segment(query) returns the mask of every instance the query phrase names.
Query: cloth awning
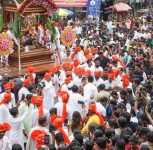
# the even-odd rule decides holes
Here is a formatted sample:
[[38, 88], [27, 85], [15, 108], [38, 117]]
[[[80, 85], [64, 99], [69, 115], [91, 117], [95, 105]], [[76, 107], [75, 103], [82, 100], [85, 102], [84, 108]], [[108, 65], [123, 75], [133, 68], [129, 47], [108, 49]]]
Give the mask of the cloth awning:
[[109, 8], [113, 9], [112, 10], [112, 11], [121, 12], [126, 12], [132, 9], [128, 4], [122, 3], [117, 3]]

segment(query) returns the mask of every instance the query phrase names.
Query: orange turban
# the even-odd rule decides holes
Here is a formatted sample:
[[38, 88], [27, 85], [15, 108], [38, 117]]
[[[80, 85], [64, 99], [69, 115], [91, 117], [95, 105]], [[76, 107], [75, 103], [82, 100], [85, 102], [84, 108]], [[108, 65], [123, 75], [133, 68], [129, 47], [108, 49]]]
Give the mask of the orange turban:
[[28, 79], [25, 79], [23, 83], [23, 87], [27, 86], [27, 85], [31, 84], [31, 82], [30, 78], [26, 78]]
[[73, 68], [73, 64], [70, 63], [68, 67], [69, 70], [72, 70]]
[[74, 62], [74, 66], [76, 66], [77, 67], [80, 63], [78, 59], [75, 59]]
[[78, 68], [75, 70], [75, 74], [78, 75], [83, 75], [85, 71], [83, 68]]
[[41, 96], [34, 96], [31, 98], [31, 102], [38, 107], [39, 114], [39, 118], [40, 117], [44, 115], [43, 106], [43, 97]]
[[58, 72], [61, 68], [61, 66], [59, 65], [57, 66], [56, 67], [56, 68]]
[[53, 67], [48, 70], [50, 74], [51, 73], [56, 73], [57, 71], [57, 67], [53, 66], [55, 67]]
[[58, 132], [60, 132], [63, 136], [64, 140], [66, 144], [70, 144], [70, 141], [64, 130], [62, 129], [62, 125], [64, 121], [63, 120], [62, 118], [57, 118], [53, 121], [53, 125], [57, 128]]
[[28, 71], [29, 73], [33, 73], [34, 71], [34, 69], [31, 65], [30, 63], [28, 66]]
[[14, 83], [13, 82], [9, 82], [5, 84], [4, 87], [5, 91], [6, 89], [10, 89], [14, 88]]
[[129, 79], [129, 74], [126, 74], [122, 75], [123, 88], [127, 88], [128, 87], [130, 82]]
[[10, 130], [11, 128], [10, 124], [6, 123], [2, 123], [1, 125], [0, 123], [0, 132], [5, 132]]
[[110, 79], [114, 80], [115, 77], [113, 73], [109, 73], [111, 74], [108, 74], [108, 79]]
[[63, 69], [68, 68], [70, 68], [68, 67], [72, 64], [69, 62], [65, 62], [62, 64], [62, 68], [65, 68]]
[[89, 70], [86, 70], [84, 74], [84, 75], [89, 76], [93, 73]]
[[91, 103], [90, 105], [89, 103], [89, 110], [94, 113], [99, 117], [101, 125], [102, 124], [106, 129], [107, 127], [107, 126], [103, 117], [98, 111], [97, 113], [96, 104], [95, 103]]
[[75, 51], [79, 52], [80, 50], [81, 52], [81, 46], [80, 48], [79, 46], [75, 48]]
[[115, 76], [116, 77], [120, 74], [120, 70], [119, 69], [115, 69], [114, 71], [113, 69], [113, 73]]
[[0, 102], [0, 104], [4, 104], [8, 102], [12, 97], [11, 96], [11, 92], [7, 93], [5, 93], [4, 96], [3, 100]]
[[124, 63], [120, 60], [121, 59], [116, 56], [114, 55], [113, 54], [112, 59], [115, 60], [120, 63], [120, 64], [125, 71], [126, 67]]
[[90, 50], [88, 49], [86, 50], [84, 50], [84, 54], [89, 54], [90, 52]]
[[45, 73], [44, 78], [47, 79], [51, 78], [51, 73]]
[[72, 71], [67, 71], [66, 74], [66, 76], [72, 76]]
[[88, 54], [84, 56], [89, 60], [92, 60], [93, 58], [92, 54]]
[[113, 55], [112, 58], [114, 60], [119, 61], [120, 60], [117, 56]]
[[98, 70], [96, 71], [94, 71], [94, 75], [100, 77], [102, 76], [103, 72]]
[[36, 144], [36, 148], [38, 148], [42, 146], [43, 144], [44, 146], [44, 140], [46, 135], [47, 135], [45, 131], [41, 130], [34, 130], [31, 134], [31, 139], [38, 144]]
[[61, 97], [63, 104], [62, 117], [64, 121], [67, 117], [67, 112], [66, 103], [67, 103], [69, 99], [69, 95], [68, 92], [64, 91], [61, 91], [59, 94], [60, 98]]
[[71, 82], [72, 80], [72, 78], [70, 77], [68, 77], [66, 78], [64, 83], [67, 84]]
[[99, 48], [92, 48], [91, 51], [93, 53], [97, 53], [98, 49]]
[[30, 63], [28, 66], [28, 71], [30, 75], [31, 81], [34, 82], [34, 79], [33, 75], [34, 69], [31, 65]]

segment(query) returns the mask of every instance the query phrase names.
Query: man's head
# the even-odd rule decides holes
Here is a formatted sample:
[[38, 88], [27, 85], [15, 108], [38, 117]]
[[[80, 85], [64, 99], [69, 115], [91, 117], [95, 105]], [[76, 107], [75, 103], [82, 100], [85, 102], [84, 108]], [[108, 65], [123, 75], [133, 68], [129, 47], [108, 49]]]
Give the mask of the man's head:
[[93, 83], [94, 79], [95, 78], [91, 75], [89, 76], [88, 77], [88, 81], [89, 83]]
[[55, 139], [58, 146], [63, 143], [64, 143], [64, 139], [62, 134], [61, 133], [57, 133], [55, 136]]
[[100, 98], [99, 102], [105, 107], [107, 105], [108, 99], [107, 97], [103, 97], [101, 98]]
[[111, 93], [111, 97], [112, 96], [114, 100], [118, 100], [119, 98], [117, 91], [112, 91]]
[[57, 108], [52, 108], [49, 110], [50, 116], [55, 115], [57, 115]]
[[121, 99], [126, 100], [127, 98], [127, 92], [125, 90], [121, 90], [120, 93], [120, 95]]
[[118, 124], [120, 128], [125, 128], [127, 125], [127, 119], [124, 117], [120, 117], [118, 120]]
[[13, 144], [12, 146], [12, 150], [22, 150], [22, 146], [18, 144]]
[[96, 59], [98, 60], [95, 60], [95, 66], [98, 68], [100, 65], [100, 60]]
[[94, 142], [91, 140], [87, 140], [85, 143], [85, 150], [92, 150], [94, 145]]
[[136, 147], [138, 143], [138, 141], [137, 136], [133, 135], [134, 136], [130, 136], [129, 140], [129, 144], [131, 149], [136, 149]]
[[10, 109], [10, 113], [13, 117], [17, 117], [18, 113], [18, 109], [15, 107]]
[[94, 150], [106, 149], [107, 145], [107, 142], [105, 137], [100, 137], [96, 139], [94, 147]]
[[124, 140], [120, 139], [121, 140], [117, 140], [116, 143], [115, 148], [116, 146], [116, 150], [124, 150], [125, 148], [125, 144]]
[[78, 86], [77, 85], [73, 85], [71, 89], [72, 89], [72, 92], [77, 93], [78, 91]]
[[47, 125], [47, 120], [46, 116], [42, 116], [44, 117], [39, 117], [38, 120], [38, 124], [43, 127], [46, 127]]
[[100, 84], [98, 88], [99, 90], [100, 91], [105, 90], [105, 85], [104, 84]]
[[30, 105], [31, 103], [31, 99], [33, 95], [31, 94], [27, 94], [26, 97], [26, 101], [27, 105]]

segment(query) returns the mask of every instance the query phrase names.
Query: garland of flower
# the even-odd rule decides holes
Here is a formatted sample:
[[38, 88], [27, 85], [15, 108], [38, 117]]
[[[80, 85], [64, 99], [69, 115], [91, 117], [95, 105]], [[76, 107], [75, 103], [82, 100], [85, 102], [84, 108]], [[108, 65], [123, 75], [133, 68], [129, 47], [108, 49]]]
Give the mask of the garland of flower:
[[43, 6], [48, 12], [53, 11], [53, 12], [57, 10], [57, 7], [55, 3], [49, 0], [24, 0], [18, 10], [18, 13], [23, 14], [26, 8], [30, 6]]

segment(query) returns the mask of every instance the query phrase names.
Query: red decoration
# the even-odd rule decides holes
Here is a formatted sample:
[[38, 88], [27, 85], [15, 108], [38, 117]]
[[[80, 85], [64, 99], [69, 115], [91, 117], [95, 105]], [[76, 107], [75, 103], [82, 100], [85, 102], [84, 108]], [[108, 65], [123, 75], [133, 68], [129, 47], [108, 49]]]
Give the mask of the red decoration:
[[24, 0], [18, 10], [18, 12], [21, 14], [23, 14], [26, 8], [32, 6], [40, 6], [44, 7], [47, 11], [47, 12], [56, 11], [57, 7], [55, 3], [54, 3], [49, 0], [25, 0], [25, 2]]

